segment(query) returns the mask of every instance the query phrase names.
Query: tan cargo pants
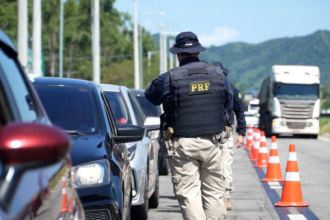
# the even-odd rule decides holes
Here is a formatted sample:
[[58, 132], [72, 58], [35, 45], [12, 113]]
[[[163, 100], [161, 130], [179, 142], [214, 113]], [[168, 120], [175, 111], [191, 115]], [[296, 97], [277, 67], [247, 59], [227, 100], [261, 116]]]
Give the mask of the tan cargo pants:
[[228, 135], [228, 139], [227, 142], [223, 144], [223, 153], [222, 158], [223, 166], [222, 164], [223, 169], [223, 173], [225, 178], [225, 191], [224, 198], [230, 198], [230, 195], [233, 190], [234, 190], [232, 185], [233, 179], [233, 175], [231, 166], [233, 162], [233, 149], [234, 141], [233, 136], [231, 131], [230, 135]]
[[221, 166], [222, 150], [218, 141], [213, 139], [208, 136], [201, 136], [203, 137], [189, 138], [173, 138], [175, 153], [173, 157], [169, 158], [169, 162], [172, 176], [172, 180], [176, 197], [180, 205], [183, 217], [186, 220], [221, 220], [225, 218], [227, 211], [224, 206], [223, 199], [223, 195], [225, 190], [224, 185], [224, 179]]

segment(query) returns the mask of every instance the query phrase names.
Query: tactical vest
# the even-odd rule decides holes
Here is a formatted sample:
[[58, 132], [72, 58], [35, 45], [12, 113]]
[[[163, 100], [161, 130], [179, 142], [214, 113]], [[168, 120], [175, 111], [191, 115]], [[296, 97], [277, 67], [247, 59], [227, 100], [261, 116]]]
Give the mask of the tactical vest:
[[174, 133], [176, 136], [187, 137], [192, 137], [210, 134], [217, 134], [223, 131], [225, 123], [224, 116], [224, 110], [225, 94], [226, 90], [225, 86], [224, 77], [221, 69], [203, 62], [193, 62], [181, 67], [170, 70], [170, 91], [172, 95], [169, 100], [164, 100], [164, 109], [166, 113], [166, 123], [174, 129]]

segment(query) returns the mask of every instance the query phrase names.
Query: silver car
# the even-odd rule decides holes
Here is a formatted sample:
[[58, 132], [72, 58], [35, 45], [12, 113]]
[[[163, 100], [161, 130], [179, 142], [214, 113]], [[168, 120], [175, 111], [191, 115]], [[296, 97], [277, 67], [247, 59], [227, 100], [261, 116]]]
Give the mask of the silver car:
[[159, 117], [145, 117], [141, 106], [131, 90], [124, 86], [101, 84], [101, 87], [109, 102], [117, 123], [138, 125], [143, 127], [146, 129], [144, 137], [141, 141], [125, 144], [129, 152], [130, 162], [132, 169], [133, 180], [132, 183], [132, 216], [136, 219], [148, 219], [148, 208], [157, 208], [159, 201], [159, 183], [158, 164], [159, 144], [157, 140], [158, 135], [157, 132], [160, 127], [160, 121]]

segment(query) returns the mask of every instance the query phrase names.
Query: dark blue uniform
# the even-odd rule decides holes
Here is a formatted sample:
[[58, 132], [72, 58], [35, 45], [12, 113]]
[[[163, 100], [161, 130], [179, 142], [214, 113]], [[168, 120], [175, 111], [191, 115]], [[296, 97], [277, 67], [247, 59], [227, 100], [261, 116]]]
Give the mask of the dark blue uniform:
[[[154, 80], [151, 83], [146, 89], [145, 91], [145, 95], [148, 100], [155, 105], [159, 105], [163, 103], [163, 100], [170, 96], [170, 83], [169, 72], [167, 72], [160, 75]], [[231, 112], [233, 108], [233, 96], [234, 94], [228, 80], [227, 79], [224, 74], [224, 77], [226, 85], [227, 93], [225, 103], [225, 108], [226, 112]], [[196, 62], [200, 61], [198, 57], [186, 57], [188, 58], [184, 58], [180, 63], [180, 66], [182, 66], [192, 62]]]
[[[240, 135], [245, 136], [246, 132], [246, 123], [244, 113], [244, 106], [243, 104], [241, 95], [239, 90], [236, 88], [230, 83], [232, 87], [234, 94], [233, 112], [235, 113], [237, 122], [237, 127], [236, 132]], [[235, 122], [233, 121], [229, 121], [230, 125], [231, 125]]]
[[[246, 132], [246, 123], [244, 113], [244, 106], [243, 104], [241, 95], [239, 90], [235, 87], [234, 87], [232, 83], [230, 83], [233, 93], [233, 111], [231, 112], [229, 112], [229, 118], [227, 122], [227, 125], [230, 126], [234, 124], [234, 114], [236, 115], [237, 125], [237, 127], [236, 132], [240, 135], [245, 136]], [[213, 62], [212, 64], [219, 66], [222, 70], [225, 75], [228, 76], [229, 72], [229, 70], [223, 66], [221, 62]]]

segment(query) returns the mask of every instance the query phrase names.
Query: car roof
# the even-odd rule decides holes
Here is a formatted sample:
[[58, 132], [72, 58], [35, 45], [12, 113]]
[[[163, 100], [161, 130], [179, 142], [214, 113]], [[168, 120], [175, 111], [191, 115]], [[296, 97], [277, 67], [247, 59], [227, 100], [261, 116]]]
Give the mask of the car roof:
[[127, 90], [129, 89], [125, 86], [121, 86], [112, 84], [100, 84], [101, 87], [103, 91], [108, 92], [106, 91], [111, 92], [121, 92], [123, 90]]
[[94, 82], [86, 80], [78, 79], [67, 78], [51, 77], [37, 77], [33, 79], [33, 84], [42, 84], [47, 85], [56, 84], [69, 85], [84, 86], [88, 86], [92, 83], [94, 83]]
[[12, 49], [12, 50], [16, 51], [14, 44], [12, 42], [8, 36], [0, 29], [0, 39], [1, 43], [5, 44], [6, 45]]
[[146, 96], [144, 94], [145, 90], [141, 89], [131, 89], [132, 92], [138, 96]]

